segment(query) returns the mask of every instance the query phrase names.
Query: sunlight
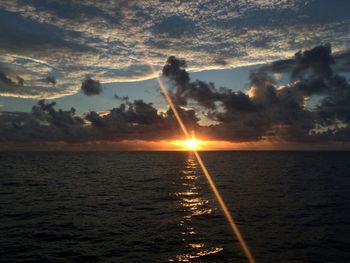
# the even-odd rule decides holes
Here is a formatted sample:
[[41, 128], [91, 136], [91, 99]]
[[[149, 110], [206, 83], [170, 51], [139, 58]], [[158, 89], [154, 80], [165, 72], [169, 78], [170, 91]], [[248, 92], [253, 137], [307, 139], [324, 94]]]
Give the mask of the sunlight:
[[197, 150], [200, 144], [200, 140], [198, 140], [194, 138], [192, 139], [186, 140], [183, 142], [186, 147], [191, 150]]
[[169, 142], [168, 142], [173, 148], [173, 150], [182, 151], [199, 151], [206, 147], [205, 146], [207, 145], [207, 141], [198, 139], [194, 137], [183, 140], [173, 140]]

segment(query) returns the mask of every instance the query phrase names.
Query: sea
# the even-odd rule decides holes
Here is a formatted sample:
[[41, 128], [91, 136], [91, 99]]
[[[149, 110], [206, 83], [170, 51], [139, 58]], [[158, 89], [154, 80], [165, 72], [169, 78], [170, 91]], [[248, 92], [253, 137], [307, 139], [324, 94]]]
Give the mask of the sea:
[[[248, 262], [217, 201], [192, 152], [1, 152], [0, 157], [0, 262], [207, 262]], [[350, 152], [245, 152], [200, 152], [208, 170], [256, 262], [276, 263], [301, 262], [328, 263], [333, 262], [350, 263]]]

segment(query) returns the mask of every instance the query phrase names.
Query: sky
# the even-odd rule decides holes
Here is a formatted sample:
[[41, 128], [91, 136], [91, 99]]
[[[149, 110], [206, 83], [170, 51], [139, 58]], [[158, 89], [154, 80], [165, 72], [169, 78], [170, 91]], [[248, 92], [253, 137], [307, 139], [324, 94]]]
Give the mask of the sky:
[[162, 0], [135, 1], [49, 0], [45, 1], [1, 0], [0, 5], [0, 147], [4, 149], [53, 149], [172, 150], [178, 147], [174, 141], [183, 138], [175, 118], [158, 86], [157, 77], [163, 81], [186, 125], [198, 138], [210, 141], [202, 149], [245, 149], [252, 150], [275, 149], [349, 149], [350, 129], [350, 83], [349, 79], [350, 59], [349, 39], [350, 35], [350, 2], [346, 0], [246, 0], [228, 1], [200, 0], [196, 1]]

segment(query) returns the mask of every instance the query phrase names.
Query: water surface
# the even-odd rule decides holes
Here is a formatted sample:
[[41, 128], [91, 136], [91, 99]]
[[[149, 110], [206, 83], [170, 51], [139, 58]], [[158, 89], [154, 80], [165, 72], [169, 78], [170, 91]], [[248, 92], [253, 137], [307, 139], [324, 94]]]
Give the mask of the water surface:
[[[0, 256], [3, 262], [246, 262], [239, 246], [231, 231], [192, 154], [184, 152], [42, 152], [38, 153], [0, 153]], [[258, 262], [350, 262], [350, 152], [209, 152], [202, 156], [233, 216]]]

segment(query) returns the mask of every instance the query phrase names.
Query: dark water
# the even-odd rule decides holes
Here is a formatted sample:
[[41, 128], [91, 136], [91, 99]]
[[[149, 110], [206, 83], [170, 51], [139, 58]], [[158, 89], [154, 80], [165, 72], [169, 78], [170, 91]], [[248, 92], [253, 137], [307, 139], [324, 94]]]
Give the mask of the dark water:
[[[125, 152], [71, 153], [0, 153], [0, 262], [7, 262], [246, 262], [243, 254], [194, 159], [190, 153]], [[233, 216], [258, 262], [350, 262], [350, 152], [211, 152], [202, 155]]]

